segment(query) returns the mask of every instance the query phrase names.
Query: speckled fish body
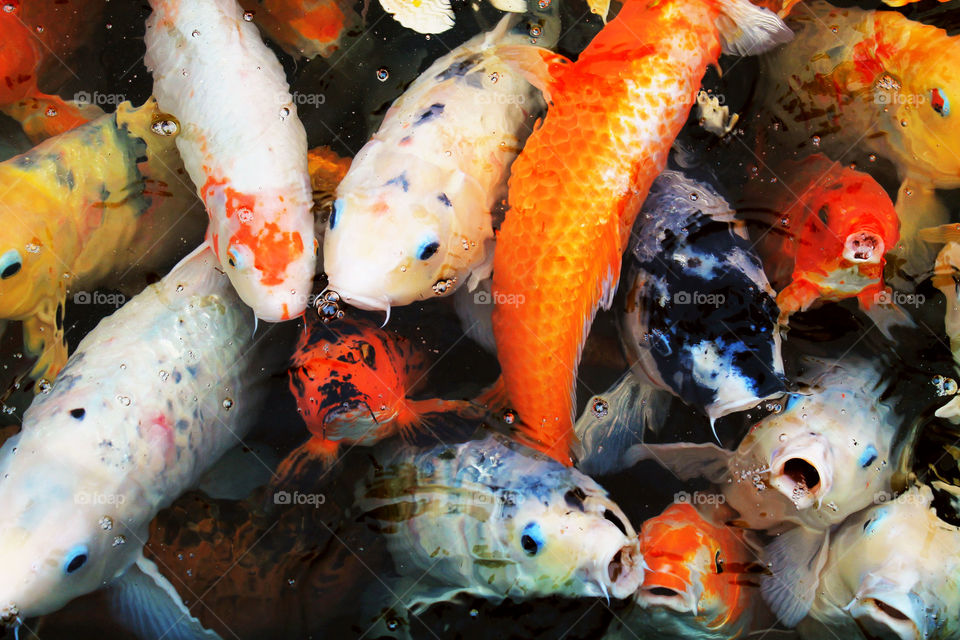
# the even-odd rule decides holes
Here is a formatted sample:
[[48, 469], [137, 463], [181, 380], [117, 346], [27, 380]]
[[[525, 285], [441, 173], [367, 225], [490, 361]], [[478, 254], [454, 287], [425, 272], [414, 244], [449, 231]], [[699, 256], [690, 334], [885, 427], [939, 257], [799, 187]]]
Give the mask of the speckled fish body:
[[172, 271], [97, 325], [81, 342], [50, 391], [37, 397], [25, 414], [21, 433], [7, 441], [0, 450], [0, 505], [6, 514], [0, 527], [0, 553], [5, 569], [0, 585], [0, 607], [5, 623], [54, 611], [73, 598], [95, 590], [121, 576], [138, 557], [153, 515], [197, 481], [200, 475], [245, 433], [256, 413], [261, 394], [257, 391], [258, 371], [247, 358], [253, 339], [253, 316], [240, 301], [210, 250], [190, 255]]
[[845, 522], [835, 535], [810, 615], [798, 628], [800, 637], [809, 640], [824, 640], [837, 637], [860, 639], [878, 638], [944, 640], [960, 636], [960, 530], [938, 518], [932, 506], [932, 493], [928, 487], [915, 487], [898, 497], [865, 510]]
[[763, 267], [740, 223], [733, 220], [729, 204], [707, 183], [697, 181], [677, 171], [667, 170], [656, 180], [634, 226], [626, 261], [625, 307], [621, 320], [621, 336], [628, 354], [639, 364], [653, 383], [669, 390], [713, 419], [754, 406], [763, 399], [786, 392], [775, 294], [763, 272]]
[[358, 490], [358, 504], [386, 538], [399, 571], [412, 579], [423, 578], [415, 592], [406, 597], [408, 606], [427, 605], [462, 592], [494, 600], [530, 598], [553, 595], [573, 597], [608, 596], [624, 599], [641, 583], [643, 562], [637, 551], [636, 536], [624, 514], [592, 479], [500, 435], [490, 435], [482, 440], [418, 450], [394, 448], [377, 456], [378, 468]]
[[245, 20], [236, 0], [212, 0], [201, 2], [157, 0], [150, 4], [154, 10], [147, 22], [145, 63], [154, 76], [154, 93], [160, 106], [178, 118], [183, 131], [176, 141], [185, 166], [210, 216], [208, 240], [242, 299], [253, 308], [258, 318], [274, 323], [301, 315], [306, 307], [312, 286], [318, 245], [314, 237], [311, 193], [307, 164], [307, 141], [283, 69], [274, 54], [263, 42], [255, 25]]
[[544, 104], [539, 92], [498, 56], [498, 46], [530, 41], [530, 36], [509, 30], [513, 21], [505, 17], [494, 31], [476, 36], [433, 63], [392, 105], [377, 132], [359, 152], [339, 187], [324, 239], [324, 270], [329, 278], [329, 286], [349, 303], [360, 308], [381, 310], [447, 294], [466, 283], [471, 289], [491, 272], [494, 238], [491, 210], [505, 196], [508, 171]]
[[0, 221], [0, 318], [24, 322], [24, 343], [29, 354], [38, 356], [33, 375], [53, 380], [66, 361], [68, 352], [63, 340], [64, 304], [70, 292], [75, 303], [90, 303], [98, 286], [115, 286], [155, 269], [167, 267], [202, 240], [204, 220], [189, 186], [175, 146], [165, 117], [152, 99], [137, 109], [123, 102], [114, 113], [46, 141], [27, 152], [0, 163], [0, 184], [4, 185]]
[[738, 637], [748, 631], [757, 618], [758, 606], [762, 606], [757, 573], [762, 571], [755, 554], [745, 543], [740, 532], [727, 526], [712, 523], [687, 502], [679, 502], [671, 505], [661, 514], [644, 522], [639, 536], [642, 553], [648, 566], [643, 583], [634, 596], [635, 605], [615, 623], [606, 640], [649, 637], [704, 640], [727, 640]]

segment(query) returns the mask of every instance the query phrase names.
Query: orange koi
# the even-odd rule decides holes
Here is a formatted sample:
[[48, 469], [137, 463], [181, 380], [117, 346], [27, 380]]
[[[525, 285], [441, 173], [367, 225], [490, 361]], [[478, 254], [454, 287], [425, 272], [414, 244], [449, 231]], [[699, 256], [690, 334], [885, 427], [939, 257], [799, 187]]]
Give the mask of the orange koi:
[[630, 236], [630, 229], [654, 179], [665, 166], [670, 146], [686, 121], [707, 66], [716, 63], [722, 50], [742, 54], [755, 52], [788, 39], [791, 33], [775, 15], [741, 0], [632, 0], [605, 26], [574, 62], [535, 47], [513, 47], [505, 52], [546, 95], [549, 111], [516, 160], [509, 182], [508, 211], [498, 237], [494, 266], [495, 299], [519, 302], [495, 307], [492, 323], [506, 388], [521, 422], [521, 435], [534, 446], [568, 465], [575, 403], [575, 379], [582, 347], [598, 307], [610, 308], [618, 282], [621, 258]]

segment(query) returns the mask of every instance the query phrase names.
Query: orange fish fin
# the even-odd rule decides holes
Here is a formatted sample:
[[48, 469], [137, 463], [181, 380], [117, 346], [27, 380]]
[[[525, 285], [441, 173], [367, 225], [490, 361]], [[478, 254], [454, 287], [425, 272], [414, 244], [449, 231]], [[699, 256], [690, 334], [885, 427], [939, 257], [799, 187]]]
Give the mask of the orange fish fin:
[[780, 17], [768, 9], [756, 6], [747, 0], [714, 0], [713, 4], [720, 13], [716, 21], [724, 53], [743, 56], [760, 54], [792, 39], [793, 34]]
[[338, 460], [339, 442], [313, 437], [292, 451], [277, 467], [275, 474], [275, 486], [287, 486], [293, 484], [307, 472], [326, 469], [332, 466]]
[[505, 62], [531, 84], [543, 93], [544, 98], [548, 103], [552, 101], [551, 92], [564, 71], [572, 62], [562, 55], [536, 46], [515, 44], [496, 47], [496, 55]]
[[37, 92], [19, 101], [3, 107], [4, 113], [20, 122], [25, 133], [32, 143], [37, 144], [48, 138], [71, 130], [103, 115], [104, 111], [95, 105], [72, 101], [66, 101], [57, 96]]
[[820, 291], [814, 284], [802, 279], [797, 279], [781, 291], [778, 295], [776, 301], [783, 317], [787, 317], [795, 312], [807, 310], [820, 297]]
[[960, 225], [956, 223], [921, 229], [918, 234], [923, 241], [930, 243], [941, 243], [960, 242]]

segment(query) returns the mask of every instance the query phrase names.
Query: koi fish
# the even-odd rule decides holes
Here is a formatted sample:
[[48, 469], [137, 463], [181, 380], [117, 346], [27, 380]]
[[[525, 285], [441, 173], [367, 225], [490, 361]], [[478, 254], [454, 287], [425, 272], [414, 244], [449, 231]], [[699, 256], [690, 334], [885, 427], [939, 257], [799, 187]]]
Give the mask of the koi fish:
[[106, 318], [84, 337], [49, 392], [38, 395], [25, 414], [22, 431], [0, 447], [0, 502], [5, 516], [0, 526], [0, 556], [5, 568], [0, 584], [0, 622], [18, 628], [26, 618], [53, 612], [70, 600], [108, 585], [116, 586], [117, 606], [131, 616], [147, 638], [194, 629], [195, 619], [182, 607], [159, 607], [173, 588], [140, 553], [154, 515], [197, 482], [203, 471], [241, 438], [254, 420], [262, 396], [262, 355], [252, 352], [254, 323], [209, 250], [192, 253], [166, 276]]
[[871, 638], [946, 640], [960, 634], [960, 529], [939, 519], [932, 505], [933, 495], [928, 486], [913, 488], [894, 499], [874, 506], [852, 517], [835, 533], [810, 615], [797, 628], [804, 640], [822, 640], [839, 637], [863, 640]]
[[340, 446], [347, 445], [370, 446], [390, 436], [399, 435], [408, 439], [430, 425], [430, 414], [455, 413], [460, 419], [482, 419], [497, 402], [500, 387], [495, 386], [473, 401], [411, 398], [422, 387], [432, 363], [411, 340], [364, 320], [349, 321], [344, 319], [328, 324], [318, 318], [309, 318], [292, 357], [289, 372], [289, 387], [297, 401], [298, 411], [313, 437], [287, 458], [276, 473], [283, 478], [295, 473], [312, 458], [331, 463], [337, 459]]
[[243, 0], [244, 19], [252, 18], [271, 39], [282, 47], [284, 51], [292, 56], [310, 59], [320, 56], [328, 57], [341, 46], [347, 32], [360, 24], [360, 17], [352, 8], [352, 4], [339, 0]]
[[[806, 613], [813, 598], [818, 572], [825, 558], [830, 529], [890, 490], [892, 446], [899, 422], [891, 407], [877, 399], [882, 389], [882, 373], [872, 364], [849, 356], [843, 362], [808, 374], [814, 377], [811, 395], [792, 394], [780, 413], [771, 414], [753, 426], [733, 452], [708, 444], [652, 444], [635, 446], [629, 455], [633, 460], [654, 459], [683, 479], [704, 476], [721, 487], [727, 505], [739, 514], [734, 522], [746, 528], [780, 533], [764, 552], [776, 575], [762, 583], [762, 592], [775, 613], [787, 626], [795, 626]], [[818, 364], [810, 359], [811, 369]]]
[[52, 381], [68, 358], [63, 333], [66, 296], [72, 292], [76, 302], [84, 302], [92, 289], [126, 280], [172, 264], [174, 258], [202, 238], [202, 218], [189, 212], [197, 201], [187, 184], [175, 145], [176, 123], [151, 100], [137, 109], [123, 102], [114, 113], [47, 140], [29, 151], [0, 164], [0, 184], [7, 185], [2, 198], [0, 245], [0, 319], [22, 321], [25, 350], [37, 358], [31, 375]]
[[960, 159], [952, 152], [957, 146], [952, 110], [960, 80], [960, 48], [957, 37], [948, 35], [946, 31], [911, 20], [895, 11], [867, 11], [855, 8], [837, 8], [823, 1], [805, 3], [805, 10], [790, 14], [790, 25], [797, 35], [791, 44], [761, 58], [762, 72], [757, 94], [764, 97], [764, 111], [781, 124], [780, 131], [769, 138], [797, 147], [812, 142], [837, 161], [853, 149], [891, 160], [902, 181], [895, 204], [901, 226], [899, 244], [886, 247], [906, 262], [898, 267], [910, 277], [925, 272], [934, 256], [918, 237], [918, 230], [948, 222], [947, 210], [937, 201], [934, 190], [960, 187]]
[[765, 569], [736, 530], [727, 526], [713, 524], [688, 503], [679, 502], [671, 505], [661, 514], [644, 522], [639, 535], [641, 552], [648, 567], [630, 610], [617, 621], [605, 638], [609, 640], [651, 637], [685, 639], [737, 638], [749, 632], [762, 606], [758, 579]]
[[[449, 0], [380, 0], [381, 7], [403, 26], [423, 34], [434, 34], [446, 32], [455, 25], [455, 17]], [[528, 9], [528, 0], [490, 0], [491, 5], [501, 11], [513, 13], [525, 13]], [[610, 0], [586, 0], [591, 11], [606, 21]], [[543, 9], [551, 5], [551, 0], [539, 3], [539, 8]]]
[[105, 0], [92, 0], [81, 3], [59, 0], [31, 0], [24, 2], [17, 0], [5, 3], [0, 16], [0, 91], [0, 111], [20, 122], [31, 141], [36, 144], [49, 137], [59, 135], [104, 114], [97, 106], [76, 101], [67, 101], [39, 90], [38, 83], [51, 65], [61, 65], [90, 34], [104, 8]]
[[763, 265], [749, 241], [743, 224], [735, 220], [728, 202], [708, 183], [698, 181], [678, 171], [666, 170], [655, 180], [633, 228], [626, 260], [625, 286], [629, 286], [620, 324], [622, 343], [628, 355], [655, 385], [667, 390], [708, 415], [712, 423], [720, 417], [755, 406], [763, 400], [786, 392], [774, 293], [763, 270]]
[[876, 305], [890, 305], [891, 291], [884, 286], [883, 277], [886, 253], [894, 249], [899, 241], [899, 220], [893, 203], [882, 187], [869, 175], [832, 161], [820, 153], [797, 162], [788, 161], [777, 167], [777, 181], [748, 184], [745, 201], [758, 203], [775, 217], [775, 222], [763, 226], [758, 246], [769, 274], [778, 290], [777, 303], [780, 309], [780, 323], [784, 325], [793, 313], [806, 310], [818, 303], [856, 297], [861, 309], [873, 318], [886, 330], [886, 324], [877, 313]]
[[598, 307], [610, 308], [618, 281], [622, 254], [628, 244], [631, 227], [654, 179], [665, 167], [670, 146], [685, 123], [708, 65], [716, 64], [721, 51], [744, 54], [759, 51], [789, 39], [791, 33], [775, 15], [741, 0], [669, 0], [658, 3], [629, 1], [572, 63], [543, 49], [516, 47], [511, 53], [515, 61], [544, 92], [550, 106], [541, 126], [531, 135], [510, 171], [507, 215], [497, 237], [493, 287], [496, 298], [525, 301], [517, 305], [497, 305], [492, 318], [505, 385], [519, 417], [522, 436], [539, 449], [568, 464], [575, 405], [575, 378], [583, 344]]
[[329, 287], [350, 304], [362, 309], [382, 310], [452, 293], [465, 282], [471, 291], [491, 272], [494, 238], [491, 210], [504, 197], [509, 169], [543, 104], [538, 92], [500, 58], [500, 48], [528, 40], [530, 36], [510, 31], [515, 20], [504, 18], [492, 32], [476, 36], [433, 63], [392, 105], [377, 132], [356, 156], [339, 188], [324, 239], [324, 270], [329, 278]]
[[[920, 230], [920, 237], [927, 242], [944, 245], [937, 256], [933, 270], [932, 284], [943, 293], [946, 302], [944, 324], [955, 366], [960, 371], [960, 284], [960, 225], [952, 224]], [[960, 422], [960, 397], [956, 397], [936, 411], [935, 416], [956, 422]]]
[[145, 63], [154, 76], [154, 93], [161, 108], [177, 117], [183, 130], [176, 142], [186, 168], [211, 218], [207, 238], [241, 297], [262, 321], [277, 322], [300, 316], [306, 308], [314, 274], [318, 244], [313, 235], [312, 203], [308, 171], [306, 133], [298, 117], [281, 64], [261, 39], [256, 27], [246, 21], [236, 0], [184, 3], [173, 0], [155, 0], [147, 23]]
[[358, 488], [357, 503], [365, 520], [385, 537], [399, 571], [413, 583], [409, 590], [397, 589], [405, 605], [415, 612], [461, 593], [496, 601], [550, 596], [627, 598], [643, 581], [643, 561], [638, 551], [636, 535], [623, 512], [592, 479], [503, 436], [496, 434], [464, 443], [420, 449], [378, 447], [376, 468]]

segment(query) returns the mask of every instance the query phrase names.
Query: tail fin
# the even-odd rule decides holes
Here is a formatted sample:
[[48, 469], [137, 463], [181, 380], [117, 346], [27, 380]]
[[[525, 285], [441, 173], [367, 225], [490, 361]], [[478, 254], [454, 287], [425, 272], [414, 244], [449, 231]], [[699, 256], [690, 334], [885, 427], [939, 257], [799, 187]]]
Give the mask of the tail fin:
[[723, 52], [728, 54], [743, 56], [760, 54], [792, 39], [793, 33], [776, 14], [767, 9], [756, 6], [747, 0], [715, 0], [717, 7], [721, 13], [716, 23], [720, 35]]

